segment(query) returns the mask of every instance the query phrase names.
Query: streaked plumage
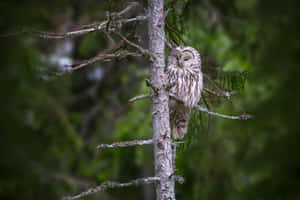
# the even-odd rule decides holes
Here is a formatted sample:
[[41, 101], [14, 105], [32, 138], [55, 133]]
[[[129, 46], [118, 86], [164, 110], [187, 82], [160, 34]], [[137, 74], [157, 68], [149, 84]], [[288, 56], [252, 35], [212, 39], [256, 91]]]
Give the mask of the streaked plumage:
[[201, 70], [201, 60], [200, 55], [197, 50], [192, 47], [186, 46], [180, 46], [173, 49], [168, 57], [168, 61], [166, 71], [168, 78], [169, 84], [172, 86], [170, 90], [170, 95], [175, 97], [170, 99], [169, 105], [170, 111], [170, 120], [172, 132], [173, 139], [179, 139], [183, 138], [187, 131], [188, 127], [188, 120], [191, 110], [199, 101], [201, 96], [201, 92], [203, 87], [203, 76]]

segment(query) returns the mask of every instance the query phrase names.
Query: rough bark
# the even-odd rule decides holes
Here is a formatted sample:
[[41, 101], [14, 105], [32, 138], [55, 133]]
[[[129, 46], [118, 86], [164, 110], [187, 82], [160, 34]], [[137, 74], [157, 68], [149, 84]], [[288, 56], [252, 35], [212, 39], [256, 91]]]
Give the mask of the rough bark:
[[[152, 101], [152, 119], [153, 137], [154, 147], [155, 169], [155, 176], [160, 177], [160, 181], [156, 186], [156, 190], [157, 200], [175, 200], [174, 183], [173, 170], [172, 149], [172, 145], [169, 120], [169, 110], [168, 106], [169, 96], [165, 87], [166, 83], [166, 76], [164, 72], [165, 64], [164, 54], [165, 44], [164, 19], [163, 4], [163, 0], [148, 0], [148, 20], [149, 42], [149, 46], [151, 53], [155, 55], [151, 68], [151, 79], [152, 89], [151, 93]], [[155, 87], [155, 91], [153, 91], [153, 87]]]

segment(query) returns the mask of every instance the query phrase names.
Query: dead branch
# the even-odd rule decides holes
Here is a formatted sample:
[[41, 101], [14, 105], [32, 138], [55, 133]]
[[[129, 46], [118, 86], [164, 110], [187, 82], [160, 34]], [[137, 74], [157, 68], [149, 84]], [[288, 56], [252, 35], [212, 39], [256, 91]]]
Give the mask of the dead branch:
[[149, 79], [145, 79], [146, 84], [148, 87], [152, 87], [151, 88], [157, 96], [158, 93], [159, 91], [159, 88], [154, 85]]
[[[144, 145], [153, 144], [153, 140], [151, 139], [147, 139], [149, 140], [136, 140], [128, 141], [118, 142], [110, 144], [100, 144], [95, 148], [100, 150], [106, 148], [110, 148], [125, 147], [136, 146], [140, 146]], [[177, 146], [181, 144], [184, 144], [184, 141], [177, 141], [172, 143], [173, 146]]]
[[128, 56], [134, 56], [136, 57], [141, 56], [141, 55], [135, 52], [130, 52], [125, 50], [123, 51], [118, 51], [114, 53], [107, 54], [103, 53], [98, 54], [98, 55], [87, 60], [81, 62], [81, 63], [74, 66], [72, 66], [72, 68], [67, 72], [71, 72], [79, 69], [96, 62], [102, 60], [108, 62], [106, 61], [110, 61], [115, 58], [121, 59]]
[[173, 33], [182, 41], [185, 46], [187, 46], [186, 42], [185, 42], [178, 32], [169, 26], [167, 22], [165, 24], [167, 29], [169, 33], [169, 34], [174, 42], [174, 44], [175, 42], [178, 47], [179, 45], [176, 40], [173, 34]]
[[248, 114], [244, 114], [237, 116], [231, 116], [218, 113], [210, 111], [206, 108], [202, 107], [198, 105], [194, 107], [195, 109], [208, 114], [216, 116], [223, 118], [232, 119], [242, 120], [246, 120], [252, 118], [252, 116]]
[[125, 19], [121, 19], [117, 21], [117, 22], [121, 24], [125, 24], [138, 21], [143, 21], [147, 19], [147, 16], [136, 16], [136, 17]]
[[56, 72], [52, 74], [43, 76], [42, 75], [41, 79], [47, 81], [52, 80], [57, 77], [60, 76], [64, 75], [68, 73], [71, 73], [82, 68], [99, 61], [108, 62], [112, 60], [113, 59], [119, 59], [119, 60], [129, 56], [138, 57], [143, 55], [140, 54], [135, 52], [131, 52], [124, 50], [120, 51], [118, 51], [114, 53], [100, 53], [96, 56], [86, 60], [82, 61], [78, 64], [78, 63], [74, 65], [65, 65], [65, 70], [63, 71]]
[[113, 188], [119, 188], [133, 186], [137, 186], [143, 184], [149, 184], [154, 183], [160, 181], [160, 178], [158, 177], [148, 177], [146, 178], [142, 178], [136, 179], [126, 183], [121, 183], [109, 181], [104, 182], [100, 185], [94, 188], [89, 189], [86, 191], [74, 196], [64, 197], [63, 200], [73, 200], [81, 198], [95, 193], [100, 192], [106, 189]]
[[[129, 56], [137, 57], [142, 56], [142, 55], [136, 52], [130, 52], [126, 50], [118, 50], [123, 45], [122, 42], [112, 47], [111, 47], [102, 51], [103, 52], [99, 53], [95, 56], [86, 60], [84, 60], [75, 64], [69, 65], [64, 65], [65, 69], [66, 70], [55, 73], [54, 76], [60, 76], [65, 74], [66, 73], [71, 73], [76, 70], [80, 69], [86, 66], [94, 63], [99, 61], [103, 61], [108, 62], [112, 60], [113, 59], [119, 59], [119, 60]], [[111, 52], [113, 53], [108, 53]]]
[[[202, 107], [199, 105], [198, 105], [193, 108], [199, 111], [204, 112], [211, 115], [217, 116], [223, 118], [232, 119], [243, 120], [247, 120], [253, 118], [253, 116], [248, 114], [244, 114], [237, 116], [231, 116], [218, 113], [214, 112], [211, 111], [206, 108]], [[151, 95], [143, 94], [145, 95], [141, 95], [133, 98], [131, 99], [135, 99], [135, 101], [147, 98], [151, 97], [149, 96]], [[173, 98], [177, 100], [178, 101], [182, 101], [180, 100], [174, 96], [172, 95], [170, 95], [170, 98]], [[133, 100], [132, 102], [134, 102]], [[143, 98], [140, 98], [141, 97]]]
[[145, 98], [149, 98], [150, 96], [150, 94], [144, 94], [142, 95], [141, 95], [134, 97], [130, 99], [129, 100], [130, 103], [132, 103], [138, 100], [145, 99]]
[[148, 49], [145, 49], [138, 45], [130, 41], [120, 33], [119, 32], [115, 32], [115, 34], [116, 34], [126, 43], [130, 46], [134, 47], [135, 48], [139, 51], [144, 55], [150, 57], [151, 60], [155, 59], [156, 57], [155, 55], [151, 53]]
[[137, 7], [139, 4], [138, 2], [130, 2], [128, 6], [124, 9], [118, 13], [112, 13], [112, 15], [116, 15], [120, 17], [121, 16], [122, 16], [131, 10]]
[[[19, 35], [24, 34], [29, 34], [40, 38], [47, 39], [63, 39], [70, 38], [75, 36], [79, 36], [85, 34], [97, 31], [102, 31], [106, 29], [107, 28], [111, 28], [109, 29], [113, 30], [125, 24], [133, 22], [146, 20], [148, 18], [145, 16], [137, 16], [132, 18], [124, 19], [117, 19], [115, 18], [119, 18], [129, 11], [137, 6], [138, 5], [137, 1], [129, 4], [126, 8], [121, 11], [117, 13], [111, 13], [110, 16], [113, 16], [111, 20], [111, 18], [102, 22], [98, 22], [91, 24], [85, 25], [78, 29], [68, 32], [60, 33], [52, 32], [40, 31], [32, 29], [28, 29], [28, 30], [25, 29], [17, 32], [5, 34], [0, 35], [0, 37], [7, 37]], [[115, 24], [118, 26], [116, 27], [112, 26], [111, 24]], [[111, 23], [113, 19], [115, 23]]]
[[176, 45], [173, 41], [166, 37], [163, 37], [159, 32], [158, 35], [161, 39], [165, 41], [165, 45], [166, 43], [167, 45], [170, 49], [176, 48], [175, 47], [179, 45]]
[[138, 146], [144, 145], [153, 144], [153, 140], [151, 139], [147, 140], [138, 140], [128, 141], [118, 142], [110, 144], [101, 144], [96, 147], [98, 149], [110, 148], [121, 147]]
[[206, 98], [204, 94], [203, 95], [202, 93], [201, 98], [204, 103], [206, 107], [206, 108], [210, 110], [210, 107], [207, 101], [206, 102]]

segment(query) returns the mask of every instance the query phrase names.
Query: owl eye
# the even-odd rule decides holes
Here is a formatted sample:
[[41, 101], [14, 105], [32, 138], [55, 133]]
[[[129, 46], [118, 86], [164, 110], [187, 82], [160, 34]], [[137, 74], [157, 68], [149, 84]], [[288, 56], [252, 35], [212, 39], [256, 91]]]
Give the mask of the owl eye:
[[187, 56], [185, 58], [184, 56], [184, 61], [187, 61], [191, 58]]

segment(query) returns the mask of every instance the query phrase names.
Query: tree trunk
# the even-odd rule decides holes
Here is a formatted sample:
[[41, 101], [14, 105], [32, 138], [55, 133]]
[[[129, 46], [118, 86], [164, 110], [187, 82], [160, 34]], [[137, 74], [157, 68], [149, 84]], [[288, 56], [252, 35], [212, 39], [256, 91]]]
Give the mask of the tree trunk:
[[153, 62], [151, 68], [151, 83], [156, 89], [156, 91], [151, 90], [152, 102], [152, 123], [154, 147], [155, 171], [155, 176], [160, 177], [160, 183], [156, 185], [156, 190], [157, 200], [175, 200], [174, 181], [174, 177], [172, 177], [173, 172], [172, 147], [169, 118], [169, 109], [168, 105], [169, 97], [168, 92], [165, 88], [167, 81], [164, 71], [165, 65], [165, 58], [164, 54], [165, 46], [164, 18], [163, 5], [163, 0], [148, 0], [148, 8], [149, 13], [148, 17], [149, 45], [150, 50], [156, 57]]

